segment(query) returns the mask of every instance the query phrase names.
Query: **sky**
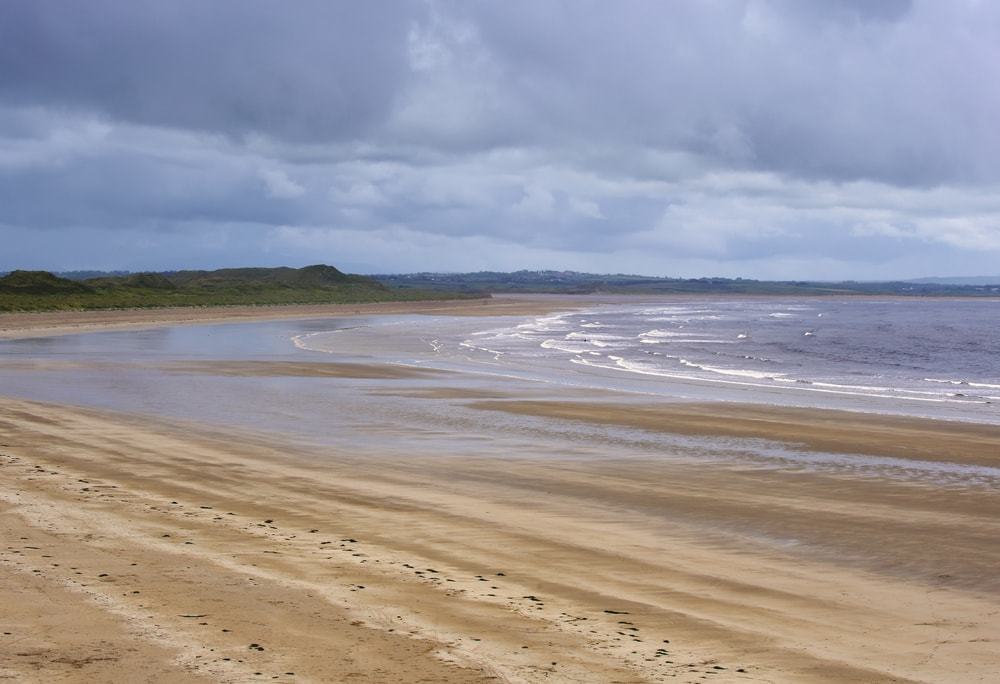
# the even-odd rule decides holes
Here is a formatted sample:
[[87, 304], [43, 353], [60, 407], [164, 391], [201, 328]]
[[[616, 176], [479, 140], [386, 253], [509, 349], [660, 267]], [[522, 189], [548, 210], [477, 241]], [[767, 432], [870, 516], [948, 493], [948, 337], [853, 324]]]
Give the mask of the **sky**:
[[531, 0], [389, 1], [273, 0], [5, 0], [0, 24], [0, 268], [138, 270], [325, 263], [363, 273], [539, 269], [776, 279], [878, 279], [1000, 274], [1000, 3], [984, 0]]

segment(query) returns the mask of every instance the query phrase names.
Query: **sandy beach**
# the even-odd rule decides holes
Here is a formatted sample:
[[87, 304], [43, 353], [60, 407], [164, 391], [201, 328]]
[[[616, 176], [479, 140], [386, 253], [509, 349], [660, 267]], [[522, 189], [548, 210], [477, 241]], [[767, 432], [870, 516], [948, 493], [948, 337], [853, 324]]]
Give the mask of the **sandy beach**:
[[[0, 558], [0, 677], [13, 681], [216, 682], [279, 681], [341, 682], [989, 682], [1000, 667], [1000, 581], [1000, 501], [991, 487], [943, 486], [797, 469], [776, 470], [721, 462], [714, 466], [641, 457], [594, 459], [565, 450], [530, 457], [524, 454], [390, 452], [376, 458], [254, 430], [4, 397], [0, 402], [0, 515], [4, 544]], [[476, 391], [448, 384], [448, 374], [371, 364], [191, 361], [165, 372], [234, 379], [315, 378], [326, 383], [378, 381], [378, 392], [419, 404], [455, 400], [479, 414], [725, 439], [765, 439], [849, 459], [881, 459], [947, 468], [996, 468], [1000, 427], [829, 411], [690, 402], [636, 407], [571, 397], [541, 402], [498, 387]], [[167, 324], [162, 319], [115, 321], [113, 325]], [[91, 325], [74, 319], [44, 328]], [[425, 385], [392, 387], [416, 379]]]

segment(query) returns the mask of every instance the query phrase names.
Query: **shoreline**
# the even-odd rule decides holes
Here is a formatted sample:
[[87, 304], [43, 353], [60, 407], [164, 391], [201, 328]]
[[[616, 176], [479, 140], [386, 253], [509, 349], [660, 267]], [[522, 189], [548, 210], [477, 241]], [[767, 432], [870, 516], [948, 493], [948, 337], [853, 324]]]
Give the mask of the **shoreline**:
[[529, 296], [498, 296], [487, 299], [432, 300], [424, 301], [363, 303], [355, 304], [192, 307], [149, 309], [8, 313], [0, 313], [0, 339], [18, 339], [115, 330], [138, 330], [168, 326], [343, 317], [362, 315], [426, 314], [466, 316], [532, 315], [579, 308], [582, 304], [564, 296], [533, 295]]
[[[317, 305], [305, 304], [250, 306], [186, 307], [116, 310], [20, 312], [0, 312], [0, 340], [62, 335], [110, 330], [138, 330], [166, 326], [340, 317], [359, 315], [427, 314], [466, 316], [540, 315], [610, 304], [649, 301], [685, 302], [697, 298], [723, 300], [774, 301], [796, 297], [811, 298], [807, 295], [773, 295], [693, 293], [689, 294], [530, 294], [494, 294], [491, 298]], [[911, 297], [894, 295], [814, 295], [820, 301], [855, 300], [911, 301], [918, 300], [941, 301], [1000, 301], [1000, 297]]]

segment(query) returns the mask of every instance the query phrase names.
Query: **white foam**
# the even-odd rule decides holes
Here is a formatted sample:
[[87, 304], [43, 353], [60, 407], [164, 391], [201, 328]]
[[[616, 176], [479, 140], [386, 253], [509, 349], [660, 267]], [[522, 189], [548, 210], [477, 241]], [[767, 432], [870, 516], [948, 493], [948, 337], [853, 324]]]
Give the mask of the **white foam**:
[[682, 337], [692, 338], [695, 337], [707, 337], [707, 335], [698, 333], [681, 332], [668, 330], [654, 329], [639, 334], [639, 338], [659, 338]]
[[935, 383], [956, 385], [972, 387], [984, 389], [1000, 389], [1000, 384], [994, 384], [968, 381], [964, 380], [941, 379], [931, 378], [924, 378], [924, 381]]
[[729, 369], [694, 363], [684, 359], [680, 359], [681, 364], [692, 368], [722, 375], [750, 378], [764, 380], [775, 380], [785, 377], [785, 373], [770, 373], [757, 371], [746, 369]]
[[645, 320], [652, 322], [661, 322], [688, 323], [694, 321], [723, 320], [727, 317], [713, 314], [707, 314], [705, 315], [675, 315], [650, 317]]
[[593, 340], [614, 341], [630, 341], [632, 338], [624, 336], [605, 333], [592, 333], [570, 332], [565, 337], [565, 339], [572, 340], [584, 340], [589, 341]]
[[695, 308], [680, 306], [669, 306], [665, 307], [652, 308], [640, 310], [638, 313], [644, 316], [669, 315], [686, 315], [709, 314], [715, 313], [715, 309]]
[[545, 349], [552, 349], [569, 353], [583, 353], [591, 350], [591, 345], [588, 343], [575, 343], [571, 341], [551, 339], [551, 338], [542, 342], [539, 346]]
[[370, 327], [371, 326], [353, 326], [333, 330], [308, 333], [292, 336], [291, 341], [295, 347], [307, 351], [311, 351], [325, 353], [335, 353], [335, 351], [318, 345], [310, 340], [318, 336], [330, 337], [338, 333]]
[[[602, 364], [578, 357], [571, 360], [572, 363], [597, 368], [685, 381], [704, 382], [737, 386], [764, 388], [775, 386], [765, 382], [753, 382], [749, 380], [739, 380], [676, 372], [635, 362], [629, 362], [619, 357], [608, 356], [609, 360], [614, 360], [614, 365]], [[982, 403], [984, 402], [942, 397], [928, 397], [902, 396], [897, 393], [885, 393], [888, 388], [872, 388], [873, 391], [854, 391], [818, 386], [814, 384], [800, 384], [796, 381], [775, 376], [775, 380], [793, 384], [782, 385], [789, 390], [836, 395], [891, 399], [931, 403]]]
[[641, 343], [660, 343], [667, 342], [697, 344], [731, 344], [735, 342], [731, 340], [709, 339], [708, 334], [655, 329], [640, 334], [639, 337]]
[[312, 351], [325, 351], [323, 350], [315, 349], [308, 344], [307, 339], [320, 333], [310, 333], [306, 334], [302, 334], [294, 336], [290, 339], [295, 347], [303, 350]]
[[473, 344], [471, 340], [466, 340], [461, 342], [459, 346], [476, 351], [484, 352], [493, 355], [494, 359], [498, 360], [505, 352], [493, 349]]
[[560, 314], [540, 317], [529, 323], [523, 323], [516, 326], [517, 329], [526, 330], [532, 332], [556, 332], [569, 330], [568, 325], [564, 319], [571, 314], [567, 313]]
[[854, 390], [865, 392], [878, 391], [893, 391], [893, 389], [879, 386], [844, 384], [816, 381], [808, 381], [808, 383], [816, 387], [821, 387], [841, 389]]

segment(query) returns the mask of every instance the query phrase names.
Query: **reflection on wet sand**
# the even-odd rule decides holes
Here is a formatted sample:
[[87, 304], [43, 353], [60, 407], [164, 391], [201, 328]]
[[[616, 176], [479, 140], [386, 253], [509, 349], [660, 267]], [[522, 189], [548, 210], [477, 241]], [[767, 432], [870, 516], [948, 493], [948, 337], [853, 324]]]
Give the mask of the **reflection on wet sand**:
[[294, 362], [262, 361], [202, 361], [200, 362], [176, 362], [163, 367], [169, 372], [239, 377], [299, 377], [373, 379], [416, 378], [445, 374], [443, 371], [385, 364]]

